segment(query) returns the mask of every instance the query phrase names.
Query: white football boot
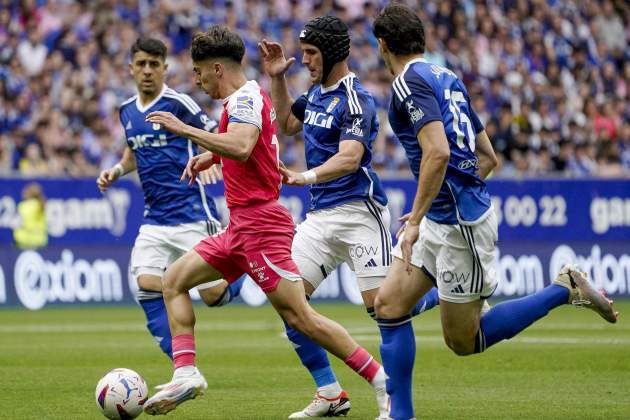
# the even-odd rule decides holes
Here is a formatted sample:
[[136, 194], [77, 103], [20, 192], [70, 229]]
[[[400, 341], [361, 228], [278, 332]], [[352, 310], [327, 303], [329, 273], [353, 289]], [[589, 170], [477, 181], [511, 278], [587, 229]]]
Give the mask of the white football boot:
[[190, 399], [193, 399], [200, 395], [207, 389], [207, 382], [203, 376], [196, 367], [189, 372], [181, 371], [181, 368], [176, 370], [171, 381], [168, 383], [161, 385], [158, 392], [146, 401], [143, 407], [144, 412], [151, 415], [163, 415], [173, 410], [182, 403]]
[[575, 265], [565, 265], [560, 271], [557, 278], [552, 283], [568, 288], [570, 292], [569, 303], [577, 307], [589, 308], [597, 313], [609, 323], [616, 323], [618, 318], [619, 313], [614, 311], [613, 306], [613, 301], [607, 298], [603, 291], [597, 291], [590, 283], [587, 278], [587, 273], [583, 272]]
[[351, 407], [350, 401], [346, 391], [342, 391], [337, 397], [331, 398], [325, 398], [317, 393], [313, 401], [302, 410], [291, 414], [288, 418], [291, 419], [302, 418], [325, 417], [331, 417], [346, 416]]

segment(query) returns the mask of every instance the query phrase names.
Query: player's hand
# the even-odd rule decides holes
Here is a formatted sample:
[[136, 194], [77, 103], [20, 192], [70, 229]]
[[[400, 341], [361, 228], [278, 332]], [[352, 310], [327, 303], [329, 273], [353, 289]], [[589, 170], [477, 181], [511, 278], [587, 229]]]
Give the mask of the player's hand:
[[222, 172], [219, 164], [214, 164], [208, 169], [200, 172], [199, 175], [200, 180], [203, 185], [212, 184], [216, 184], [219, 180], [223, 179], [222, 176]]
[[276, 77], [284, 75], [290, 66], [295, 62], [295, 58], [292, 57], [287, 60], [284, 55], [284, 53], [280, 44], [275, 42], [271, 42], [264, 39], [257, 45], [261, 56], [264, 71], [271, 77]]
[[146, 121], [152, 123], [156, 123], [160, 125], [170, 132], [177, 135], [183, 136], [185, 131], [186, 125], [180, 120], [171, 113], [162, 111], [153, 111], [146, 117]]
[[119, 171], [114, 168], [110, 168], [101, 172], [99, 176], [96, 181], [97, 185], [99, 189], [102, 193], [106, 192], [111, 185], [118, 179], [120, 175]]
[[205, 152], [205, 153], [191, 157], [188, 162], [180, 178], [180, 181], [185, 181], [188, 177], [188, 185], [192, 186], [200, 172], [210, 169], [214, 165], [213, 156], [212, 152]]
[[401, 240], [401, 246], [405, 268], [408, 274], [411, 274], [412, 270], [411, 260], [412, 250], [413, 246], [419, 237], [419, 225], [406, 223], [404, 227], [404, 234]]
[[409, 219], [411, 215], [411, 211], [401, 216], [398, 220], [401, 222], [403, 222], [396, 234], [396, 239], [399, 240], [406, 227], [406, 223]]
[[284, 184], [298, 186], [302, 186], [306, 185], [306, 180], [300, 172], [296, 172], [288, 169], [282, 162], [279, 167], [279, 170], [282, 176], [282, 181]]

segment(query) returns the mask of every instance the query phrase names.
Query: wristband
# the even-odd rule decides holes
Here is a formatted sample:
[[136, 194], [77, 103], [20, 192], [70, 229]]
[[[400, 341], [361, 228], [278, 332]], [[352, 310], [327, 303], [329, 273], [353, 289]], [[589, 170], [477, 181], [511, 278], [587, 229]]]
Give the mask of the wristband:
[[125, 173], [124, 169], [121, 163], [117, 163], [112, 169], [117, 172], [117, 176], [120, 177], [124, 175]]
[[305, 183], [308, 184], [315, 184], [317, 181], [317, 175], [314, 170], [309, 170], [301, 173], [302, 175], [305, 179]]

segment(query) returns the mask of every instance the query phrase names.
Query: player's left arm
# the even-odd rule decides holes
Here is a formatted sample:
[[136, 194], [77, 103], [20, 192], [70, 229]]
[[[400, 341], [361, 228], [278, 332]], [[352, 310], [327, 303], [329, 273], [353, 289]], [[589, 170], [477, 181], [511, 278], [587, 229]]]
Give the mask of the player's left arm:
[[477, 171], [480, 178], [485, 180], [492, 171], [498, 165], [498, 160], [486, 131], [484, 130], [476, 135], [476, 153], [478, 160], [478, 167]]
[[225, 133], [215, 134], [186, 124], [169, 112], [156, 111], [149, 114], [146, 119], [148, 122], [160, 124], [169, 131], [177, 135], [188, 138], [199, 146], [204, 148], [223, 157], [239, 161], [246, 161], [251, 153], [257, 141], [260, 131], [258, 127], [253, 124], [230, 122]]
[[443, 122], [441, 111], [434, 92], [428, 83], [423, 78], [412, 78], [408, 80], [402, 80], [405, 89], [395, 95], [399, 95], [397, 105], [399, 112], [403, 113], [415, 131], [422, 153], [417, 189], [408, 222], [401, 241], [402, 252], [406, 270], [411, 273], [411, 256], [413, 244], [418, 240], [419, 234], [418, 226], [427, 213], [443, 184], [450, 157], [450, 150]]
[[[488, 176], [497, 165], [498, 161], [489, 138], [482, 123], [472, 107], [473, 106], [469, 106], [470, 112], [470, 118], [475, 134], [475, 152], [478, 162], [477, 173], [481, 179], [486, 179]], [[470, 105], [470, 99], [466, 92], [466, 97]]]
[[309, 184], [327, 182], [355, 172], [358, 170], [364, 151], [364, 147], [362, 143], [356, 140], [342, 140], [339, 145], [339, 151], [325, 162], [321, 165], [302, 173], [289, 170], [284, 167], [280, 168], [285, 184], [301, 186]]
[[378, 123], [375, 116], [373, 98], [361, 92], [353, 92], [354, 94], [346, 103], [340, 117], [340, 140], [338, 152], [321, 165], [301, 173], [291, 171], [280, 168], [285, 178], [284, 183], [292, 185], [302, 185], [328, 182], [355, 172], [359, 169], [365, 150], [370, 147], [374, 131], [378, 131]]

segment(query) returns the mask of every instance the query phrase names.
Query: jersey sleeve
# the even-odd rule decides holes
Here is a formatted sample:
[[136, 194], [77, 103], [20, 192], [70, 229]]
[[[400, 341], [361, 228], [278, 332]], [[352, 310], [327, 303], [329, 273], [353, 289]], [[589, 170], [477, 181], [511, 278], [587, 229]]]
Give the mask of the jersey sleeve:
[[348, 99], [341, 116], [341, 133], [340, 140], [356, 140], [368, 147], [371, 138], [375, 109], [374, 105], [369, 97], [363, 93], [356, 92], [353, 88], [348, 89]]
[[179, 94], [182, 98], [179, 102], [180, 116], [183, 122], [191, 126], [210, 132], [217, 128], [218, 124], [217, 122], [209, 117], [194, 100], [187, 95]]
[[260, 130], [262, 130], [262, 109], [263, 105], [262, 96], [258, 93], [243, 91], [237, 93], [234, 97], [230, 98], [227, 108], [228, 120], [231, 123], [245, 123], [254, 125]]
[[299, 97], [298, 97], [291, 107], [291, 111], [294, 116], [299, 120], [303, 122], [308, 101], [307, 96], [309, 92], [306, 92]]
[[418, 74], [416, 77], [403, 75], [396, 78], [393, 84], [393, 88], [394, 102], [400, 114], [404, 116], [413, 125], [416, 136], [424, 126], [430, 122], [435, 121], [443, 121], [443, 119], [437, 99], [433, 90], [429, 84], [422, 78]]

